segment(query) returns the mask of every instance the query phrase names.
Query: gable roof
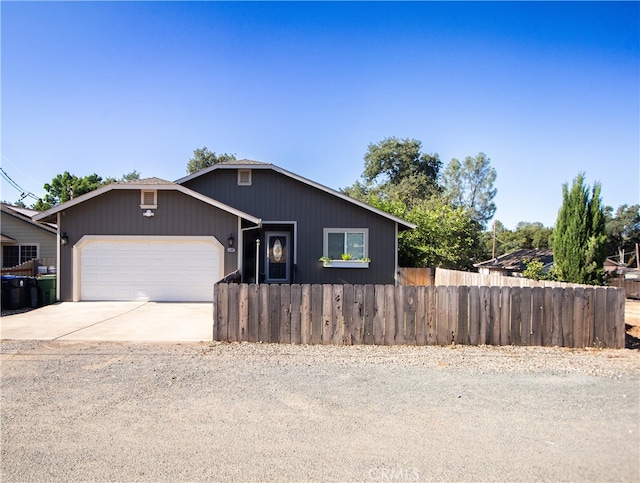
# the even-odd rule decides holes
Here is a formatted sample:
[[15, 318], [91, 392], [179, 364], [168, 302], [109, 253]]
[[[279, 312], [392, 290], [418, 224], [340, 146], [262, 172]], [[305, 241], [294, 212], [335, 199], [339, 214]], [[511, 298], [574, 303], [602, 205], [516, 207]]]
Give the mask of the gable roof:
[[261, 219], [258, 218], [187, 188], [178, 184], [158, 178], [145, 178], [145, 179], [122, 182], [117, 182], [109, 184], [49, 209], [35, 216], [33, 220], [43, 220], [54, 219], [53, 216], [62, 211], [113, 190], [174, 190], [230, 213], [257, 225], [261, 225]]
[[313, 181], [279, 167], [273, 164], [252, 160], [245, 159], [241, 160], [234, 160], [215, 164], [209, 167], [196, 172], [175, 181], [178, 184], [182, 184], [190, 180], [204, 175], [216, 170], [233, 169], [265, 169], [272, 170], [290, 178], [327, 193], [393, 221], [406, 228], [411, 229], [415, 229], [417, 225], [360, 201], [353, 198], [343, 193]]
[[551, 249], [520, 249], [480, 263], [474, 264], [474, 267], [481, 268], [487, 268], [500, 269], [512, 271], [524, 271], [526, 268], [524, 261], [536, 259], [540, 260], [543, 264], [546, 267], [553, 263], [553, 253]]
[[[10, 205], [2, 204], [1, 207], [1, 212], [7, 215], [29, 224], [37, 228], [48, 232], [52, 234], [56, 234], [56, 228], [55, 224], [44, 223], [35, 221], [35, 216], [39, 214], [40, 212], [26, 208], [16, 207]], [[3, 242], [5, 238], [10, 238], [3, 234]]]

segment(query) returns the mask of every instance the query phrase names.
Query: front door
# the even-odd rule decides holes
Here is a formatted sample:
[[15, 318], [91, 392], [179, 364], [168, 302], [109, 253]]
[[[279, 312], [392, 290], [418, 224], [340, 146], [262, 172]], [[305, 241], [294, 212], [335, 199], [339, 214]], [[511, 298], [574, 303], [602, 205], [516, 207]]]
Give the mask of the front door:
[[267, 246], [266, 261], [266, 283], [289, 283], [290, 261], [289, 232], [266, 232], [266, 242]]

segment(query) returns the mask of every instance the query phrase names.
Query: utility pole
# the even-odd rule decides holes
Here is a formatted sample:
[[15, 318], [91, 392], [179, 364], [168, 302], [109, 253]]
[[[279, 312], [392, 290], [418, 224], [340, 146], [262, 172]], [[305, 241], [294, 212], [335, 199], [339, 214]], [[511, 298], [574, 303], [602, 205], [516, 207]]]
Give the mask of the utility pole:
[[636, 265], [639, 270], [640, 268], [640, 254], [639, 243], [636, 243], [635, 249], [636, 253]]
[[492, 259], [495, 259], [496, 247], [496, 222], [494, 219], [493, 226], [493, 240], [492, 255]]

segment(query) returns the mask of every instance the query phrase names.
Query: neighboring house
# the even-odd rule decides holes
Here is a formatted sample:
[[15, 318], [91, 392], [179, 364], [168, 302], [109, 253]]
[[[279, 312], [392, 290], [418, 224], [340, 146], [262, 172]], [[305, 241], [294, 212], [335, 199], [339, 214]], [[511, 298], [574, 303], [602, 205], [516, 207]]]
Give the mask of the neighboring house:
[[605, 259], [604, 266], [605, 276], [610, 277], [623, 277], [628, 270], [627, 264], [618, 262], [614, 258], [608, 257]]
[[[358, 283], [393, 284], [397, 273], [397, 231], [415, 228], [412, 224], [271, 164], [243, 160], [216, 165], [183, 178], [174, 183], [154, 178], [126, 183], [113, 183], [51, 209], [35, 218], [57, 223], [62, 244], [58, 284], [61, 300], [114, 300], [211, 301], [214, 283], [238, 270], [243, 282], [255, 282], [257, 265], [259, 283]], [[348, 253], [353, 260], [341, 261], [343, 253]], [[321, 256], [337, 261], [321, 263]]]
[[47, 259], [54, 263], [56, 256], [56, 227], [49, 224], [36, 222], [31, 218], [40, 213], [33, 210], [2, 204], [0, 224], [2, 253], [1, 264], [2, 268], [13, 267], [33, 259]]
[[480, 274], [486, 275], [493, 274], [499, 274], [507, 276], [521, 276], [522, 272], [527, 269], [526, 262], [536, 259], [543, 263], [543, 272], [547, 272], [553, 265], [553, 253], [551, 249], [521, 249], [478, 264], [474, 264]]

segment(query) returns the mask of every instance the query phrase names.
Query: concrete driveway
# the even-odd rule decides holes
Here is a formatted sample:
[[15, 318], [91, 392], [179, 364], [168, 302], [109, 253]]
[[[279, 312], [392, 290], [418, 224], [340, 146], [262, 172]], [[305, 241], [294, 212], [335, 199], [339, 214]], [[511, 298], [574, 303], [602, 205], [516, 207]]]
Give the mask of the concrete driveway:
[[64, 302], [43, 307], [23, 313], [5, 316], [0, 319], [0, 339], [60, 340], [108, 341], [187, 342], [212, 341], [213, 308], [211, 303], [169, 303], [147, 302]]

